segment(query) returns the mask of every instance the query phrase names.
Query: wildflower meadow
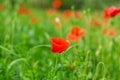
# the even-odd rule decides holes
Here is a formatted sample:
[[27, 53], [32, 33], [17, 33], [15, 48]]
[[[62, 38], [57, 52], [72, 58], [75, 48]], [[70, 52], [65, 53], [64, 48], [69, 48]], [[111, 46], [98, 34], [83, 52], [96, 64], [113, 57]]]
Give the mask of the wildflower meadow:
[[[73, 6], [69, 7], [71, 8], [64, 7], [68, 9], [63, 9], [63, 5], [65, 2], [65, 0], [47, 0], [52, 2], [48, 4], [52, 7], [42, 8], [37, 8], [33, 4], [35, 3], [21, 2], [24, 0], [15, 0], [19, 2], [10, 5], [9, 0], [2, 0], [0, 3], [0, 80], [120, 80], [120, 23], [120, 6], [115, 5], [111, 4], [98, 10], [95, 10], [91, 8], [79, 9], [79, 4], [77, 9]], [[12, 0], [10, 1], [16, 1]]]

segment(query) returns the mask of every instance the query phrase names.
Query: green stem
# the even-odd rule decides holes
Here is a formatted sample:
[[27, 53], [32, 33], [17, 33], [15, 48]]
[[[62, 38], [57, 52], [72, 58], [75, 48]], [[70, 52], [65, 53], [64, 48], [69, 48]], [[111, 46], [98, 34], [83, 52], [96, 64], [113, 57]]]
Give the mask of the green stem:
[[103, 65], [103, 69], [102, 70], [103, 74], [102, 78], [104, 79], [106, 73], [105, 66], [103, 62], [99, 62], [97, 65], [95, 74], [93, 78], [93, 80], [97, 80], [97, 76], [99, 75], [100, 66]]
[[54, 80], [55, 75], [56, 77], [57, 67], [57, 63], [58, 61], [57, 56], [59, 55], [56, 55], [56, 59], [54, 69], [53, 75], [53, 79], [51, 80]]

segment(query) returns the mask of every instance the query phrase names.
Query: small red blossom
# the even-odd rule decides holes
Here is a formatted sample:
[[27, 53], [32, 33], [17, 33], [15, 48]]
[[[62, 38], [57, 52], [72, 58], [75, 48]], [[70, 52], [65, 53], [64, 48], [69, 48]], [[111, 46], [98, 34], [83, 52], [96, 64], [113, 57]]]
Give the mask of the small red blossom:
[[56, 9], [61, 7], [62, 3], [61, 0], [54, 0], [52, 4], [52, 7]]
[[108, 36], [109, 34], [110, 37], [114, 37], [116, 35], [116, 31], [114, 30], [109, 30]]
[[30, 21], [33, 25], [34, 24], [38, 22], [38, 18], [36, 17], [32, 17]]
[[74, 12], [74, 15], [76, 18], [80, 18], [80, 13], [78, 12]]
[[53, 8], [52, 8], [48, 10], [47, 11], [48, 15], [55, 15], [53, 14], [57, 11]]
[[0, 11], [4, 10], [5, 6], [2, 4], [0, 4]]
[[79, 36], [73, 35], [72, 33], [68, 33], [67, 38], [68, 39], [75, 42], [79, 40], [81, 37]]
[[62, 38], [52, 38], [50, 39], [51, 43], [52, 52], [58, 54], [66, 50], [70, 45], [70, 43], [66, 40], [65, 40]]
[[96, 27], [101, 25], [99, 21], [95, 20], [97, 21], [91, 21], [89, 22], [90, 26], [95, 26]]
[[30, 10], [28, 9], [23, 5], [21, 5], [18, 10], [18, 14], [29, 15], [30, 14]]
[[71, 33], [77, 36], [81, 35], [80, 34], [80, 27], [79, 26], [75, 26], [71, 29]]
[[71, 15], [71, 11], [70, 10], [66, 10], [65, 9], [64, 14], [66, 17], [70, 17]]
[[68, 39], [75, 42], [79, 40], [79, 39], [85, 35], [86, 31], [84, 29], [80, 29], [80, 27], [78, 26], [74, 26], [69, 33], [68, 32], [67, 39]]
[[107, 30], [106, 28], [102, 30], [102, 32], [105, 36], [108, 32], [108, 28]]
[[109, 29], [103, 29], [102, 32], [103, 34], [108, 36], [111, 37], [115, 37], [116, 33], [116, 30], [112, 29], [107, 30]]
[[80, 32], [80, 35], [83, 36], [86, 34], [86, 30], [84, 29], [83, 28]]

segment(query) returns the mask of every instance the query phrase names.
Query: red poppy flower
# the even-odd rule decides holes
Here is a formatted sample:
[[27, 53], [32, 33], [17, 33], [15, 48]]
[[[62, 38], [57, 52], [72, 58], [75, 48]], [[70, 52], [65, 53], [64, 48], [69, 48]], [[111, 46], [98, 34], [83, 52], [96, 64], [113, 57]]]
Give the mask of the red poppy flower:
[[53, 8], [52, 8], [48, 10], [47, 9], [47, 14], [51, 15], [55, 15], [53, 14], [57, 11]]
[[97, 21], [90, 21], [89, 25], [90, 23], [90, 26], [96, 26], [94, 27], [99, 26], [100, 26], [100, 22], [96, 20]]
[[69, 47], [70, 43], [62, 38], [53, 38], [49, 39], [51, 40], [51, 46], [53, 54], [54, 53], [58, 53], [56, 54], [63, 52], [64, 51]]
[[68, 39], [72, 41], [76, 41], [75, 42], [77, 41], [86, 34], [86, 31], [84, 29], [80, 29], [80, 27], [78, 26], [74, 26], [69, 33], [68, 32], [67, 39]]
[[81, 31], [80, 29], [80, 35], [83, 36], [86, 34], [86, 30], [82, 29]]
[[37, 17], [32, 17], [30, 21], [33, 25], [34, 24], [37, 23], [38, 19]]
[[60, 8], [62, 4], [61, 1], [62, 0], [54, 0], [52, 4], [52, 7], [55, 8]]
[[81, 37], [79, 36], [73, 35], [72, 33], [68, 33], [67, 38], [68, 39], [75, 42], [79, 40]]
[[78, 12], [74, 12], [74, 15], [76, 18], [80, 18], [80, 13]]
[[116, 35], [116, 31], [114, 30], [109, 30], [109, 34], [107, 34], [111, 37], [114, 37]]
[[80, 36], [80, 30], [79, 26], [75, 26], [71, 29], [71, 33], [78, 36], [79, 34]]
[[4, 9], [6, 7], [2, 4], [0, 4], [0, 11]]
[[112, 6], [110, 7], [106, 9], [105, 9], [103, 13], [105, 18], [111, 17], [115, 17], [116, 15], [120, 13], [120, 9], [119, 9], [114, 6]]
[[78, 26], [74, 26], [68, 34], [67, 37], [67, 39], [74, 41], [78, 41], [80, 38], [80, 28]]
[[102, 30], [102, 32], [105, 36], [108, 32], [108, 28], [107, 30], [106, 28]]
[[70, 17], [71, 15], [71, 11], [70, 10], [66, 10], [65, 9], [64, 14], [66, 17]]
[[109, 29], [103, 29], [102, 33], [105, 35], [109, 36], [110, 37], [114, 37], [116, 34], [116, 30], [112, 29], [108, 30]]
[[30, 14], [30, 10], [29, 10], [23, 5], [21, 5], [18, 10], [18, 14], [29, 15]]

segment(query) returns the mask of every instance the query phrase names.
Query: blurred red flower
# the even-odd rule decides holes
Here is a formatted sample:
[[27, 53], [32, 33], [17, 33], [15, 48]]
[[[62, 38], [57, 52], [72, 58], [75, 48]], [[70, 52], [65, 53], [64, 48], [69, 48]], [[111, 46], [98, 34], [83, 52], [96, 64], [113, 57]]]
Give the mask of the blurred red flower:
[[82, 36], [84, 36], [86, 34], [86, 30], [85, 29], [81, 29], [80, 34]]
[[109, 30], [105, 28], [105, 29], [102, 30], [102, 32], [105, 36], [106, 35], [108, 31]]
[[79, 39], [85, 35], [86, 31], [82, 29], [81, 30], [79, 26], [74, 26], [69, 33], [68, 32], [67, 39], [68, 39], [72, 41], [76, 41], [75, 42], [79, 40]]
[[30, 21], [33, 25], [34, 24], [38, 22], [38, 18], [36, 17], [32, 17]]
[[71, 15], [71, 11], [70, 10], [66, 10], [65, 9], [64, 14], [66, 17], [70, 17]]
[[61, 0], [54, 0], [52, 3], [52, 7], [58, 9], [56, 8], [60, 8], [62, 4]]
[[52, 38], [50, 39], [51, 43], [52, 52], [57, 54], [62, 52], [66, 50], [70, 45], [70, 43], [66, 40], [65, 40], [62, 38]]
[[115, 37], [116, 33], [116, 30], [112, 29], [108, 30], [109, 29], [103, 29], [102, 33], [105, 35], [108, 35], [110, 37]]
[[100, 26], [100, 22], [96, 20], [95, 21], [91, 21], [89, 22], [90, 26], [96, 26], [94, 27]]
[[28, 9], [23, 5], [21, 5], [18, 10], [18, 14], [29, 15], [30, 14], [30, 10]]
[[48, 16], [49, 15], [55, 15], [53, 14], [57, 11], [53, 8], [49, 9], [47, 11]]
[[73, 35], [72, 33], [68, 33], [67, 38], [68, 39], [75, 42], [79, 40], [80, 38], [80, 36]]
[[109, 30], [108, 36], [109, 34], [110, 37], [114, 37], [116, 35], [116, 31], [114, 30]]
[[4, 10], [5, 6], [2, 4], [0, 4], [0, 11], [3, 10]]
[[78, 12], [74, 12], [75, 19], [76, 18], [80, 18], [80, 13]]
[[104, 10], [103, 14], [105, 18], [114, 17], [118, 14], [120, 13], [120, 9], [115, 7], [116, 6], [112, 6]]

